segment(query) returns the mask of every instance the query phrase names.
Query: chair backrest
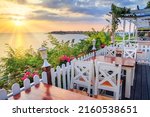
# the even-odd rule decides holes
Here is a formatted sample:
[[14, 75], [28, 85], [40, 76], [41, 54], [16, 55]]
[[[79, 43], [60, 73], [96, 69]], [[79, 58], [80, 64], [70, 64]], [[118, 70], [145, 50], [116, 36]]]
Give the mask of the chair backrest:
[[24, 87], [25, 90], [30, 88], [31, 87], [30, 80], [28, 78], [23, 81]]
[[12, 91], [13, 95], [19, 94], [21, 90], [20, 89], [20, 85], [17, 83], [16, 83], [12, 85]]
[[123, 57], [126, 58], [131, 58], [136, 59], [136, 55], [137, 49], [135, 48], [126, 47], [125, 46], [124, 51]]
[[132, 48], [138, 48], [139, 47], [138, 43], [132, 43], [130, 42], [124, 46]]
[[108, 47], [106, 48], [106, 52], [105, 56], [110, 56], [115, 57], [116, 55], [116, 47]]
[[121, 49], [125, 48], [124, 47], [123, 41], [122, 43], [117, 43], [115, 47]]
[[72, 63], [71, 74], [71, 84], [70, 88], [73, 89], [74, 87], [74, 85], [79, 85], [83, 87], [87, 88], [87, 93], [90, 94], [91, 86], [92, 79], [94, 75], [94, 71], [93, 62], [91, 61], [76, 61]]
[[7, 95], [7, 91], [4, 89], [0, 89], [0, 100], [7, 100], [8, 99]]
[[40, 79], [38, 75], [34, 75], [33, 79], [34, 83], [34, 85], [39, 84], [40, 83]]
[[46, 72], [42, 72], [42, 82], [44, 83], [48, 83], [47, 78], [47, 73]]
[[116, 65], [111, 63], [107, 63], [103, 62], [95, 61], [96, 76], [95, 85], [94, 91], [94, 95], [98, 95], [98, 90], [101, 89], [111, 91], [116, 93], [116, 99], [119, 99], [120, 86], [121, 70], [121, 65]]

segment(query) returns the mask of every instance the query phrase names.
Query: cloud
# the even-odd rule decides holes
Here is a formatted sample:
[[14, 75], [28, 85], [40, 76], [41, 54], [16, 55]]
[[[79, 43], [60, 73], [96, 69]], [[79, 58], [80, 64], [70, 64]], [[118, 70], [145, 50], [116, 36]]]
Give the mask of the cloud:
[[[16, 2], [18, 6], [21, 5], [28, 8], [29, 8], [28, 13], [25, 14], [28, 19], [47, 20], [54, 21], [52, 20], [59, 21], [74, 21], [80, 22], [78, 21], [94, 22], [98, 22], [103, 19], [104, 21], [104, 15], [108, 13], [110, 11], [112, 3], [121, 7], [136, 8], [137, 5], [144, 6], [146, 6], [146, 3], [150, 0], [143, 0], [143, 2], [142, 2], [139, 0], [6, 0], [8, 1], [15, 4], [16, 6]], [[2, 11], [8, 11], [6, 10], [0, 10], [0, 14], [1, 12]], [[8, 12], [5, 13], [8, 14]], [[10, 7], [9, 9], [11, 9]]]

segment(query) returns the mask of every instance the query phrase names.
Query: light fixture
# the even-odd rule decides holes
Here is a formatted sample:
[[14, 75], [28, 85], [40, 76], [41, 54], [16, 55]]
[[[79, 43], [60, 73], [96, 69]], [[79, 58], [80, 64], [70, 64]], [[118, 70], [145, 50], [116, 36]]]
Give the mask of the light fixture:
[[93, 51], [96, 50], [95, 43], [96, 45], [96, 40], [95, 39], [91, 42], [93, 42], [93, 48], [92, 49]]
[[40, 52], [40, 54], [42, 58], [44, 61], [42, 68], [52, 66], [48, 63], [47, 58], [47, 49], [44, 47], [42, 47], [38, 49]]

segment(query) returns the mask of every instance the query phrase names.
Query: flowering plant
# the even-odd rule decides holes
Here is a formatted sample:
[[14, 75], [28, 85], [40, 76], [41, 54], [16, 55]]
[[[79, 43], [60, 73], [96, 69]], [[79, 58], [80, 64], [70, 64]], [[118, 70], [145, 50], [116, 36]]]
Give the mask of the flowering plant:
[[33, 77], [36, 75], [40, 76], [39, 75], [37, 71], [35, 71], [32, 73], [28, 71], [26, 72], [25, 72], [24, 76], [20, 79], [23, 80], [23, 81], [28, 78], [33, 81]]
[[70, 57], [66, 55], [62, 55], [61, 57], [60, 55], [60, 64], [64, 64], [68, 62], [69, 62], [74, 59], [74, 57]]
[[104, 44], [101, 44], [100, 47], [103, 48], [107, 45]]

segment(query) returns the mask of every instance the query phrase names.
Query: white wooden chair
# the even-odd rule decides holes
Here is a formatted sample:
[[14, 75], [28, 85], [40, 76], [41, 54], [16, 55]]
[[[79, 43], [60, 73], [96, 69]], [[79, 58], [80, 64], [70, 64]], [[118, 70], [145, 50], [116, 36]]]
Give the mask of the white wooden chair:
[[31, 87], [30, 80], [28, 79], [26, 79], [23, 81], [24, 87], [25, 90], [30, 88]]
[[137, 49], [135, 48], [126, 47], [125, 46], [124, 51], [123, 57], [125, 58], [129, 58], [136, 59], [136, 53]]
[[7, 92], [5, 89], [0, 89], [0, 100], [7, 100], [8, 99]]
[[42, 72], [42, 82], [47, 84], [48, 83], [47, 78], [47, 73], [46, 72]]
[[40, 83], [40, 79], [38, 75], [36, 75], [33, 77], [34, 85], [36, 85]]
[[130, 42], [126, 45], [124, 46], [131, 48], [136, 48], [136, 49], [139, 47], [138, 43], [132, 43]]
[[96, 77], [94, 92], [95, 97], [96, 96], [99, 94], [99, 90], [108, 91], [114, 92], [113, 93], [114, 99], [118, 99], [121, 98], [122, 89], [121, 74], [121, 67], [119, 64], [118, 66], [114, 64], [108, 63], [103, 62], [95, 61]]
[[[126, 47], [125, 46], [124, 51], [123, 57], [126, 58], [131, 58], [136, 60], [137, 56], [137, 49], [135, 48]], [[135, 67], [133, 67], [132, 72], [132, 76], [131, 83], [133, 86], [135, 72]], [[123, 74], [124, 76], [124, 73]]]
[[116, 47], [106, 47], [106, 52], [105, 56], [109, 56], [116, 57]]
[[76, 61], [72, 63], [71, 74], [71, 84], [70, 89], [79, 89], [79, 87], [82, 87], [87, 89], [87, 94], [90, 95], [91, 93], [92, 81], [93, 81], [92, 79], [94, 75], [94, 72], [93, 61]]
[[12, 94], [15, 95], [20, 93], [21, 92], [20, 87], [21, 86], [17, 83], [16, 83], [12, 85]]

